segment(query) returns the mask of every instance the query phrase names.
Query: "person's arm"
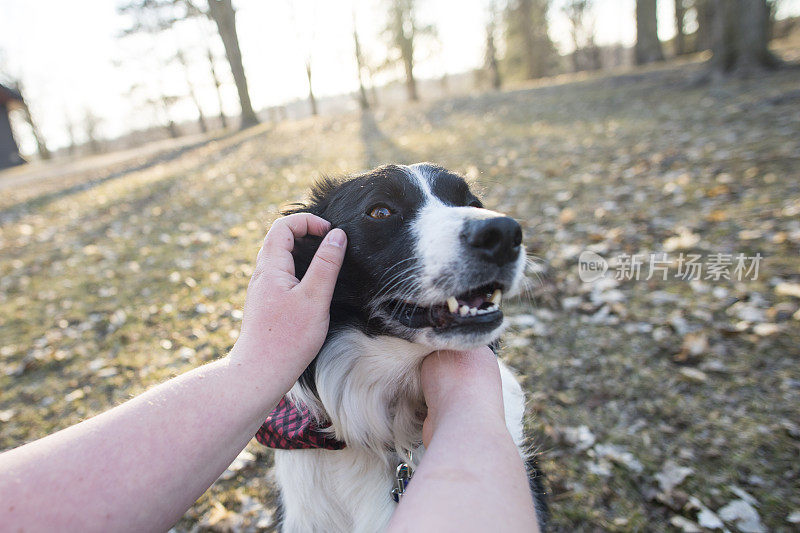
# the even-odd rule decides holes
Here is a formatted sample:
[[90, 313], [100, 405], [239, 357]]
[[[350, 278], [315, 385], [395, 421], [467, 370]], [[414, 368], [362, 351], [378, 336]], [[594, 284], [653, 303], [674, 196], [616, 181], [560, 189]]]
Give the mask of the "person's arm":
[[251, 439], [262, 422], [316, 354], [324, 340], [328, 327], [330, 299], [344, 254], [346, 236], [341, 230], [330, 230], [301, 283], [295, 277], [291, 252], [295, 238], [310, 233], [323, 236], [331, 227], [325, 220], [309, 215], [293, 215], [276, 221], [267, 235], [248, 288], [241, 334], [230, 355], [166, 382], [133, 399], [102, 414], [37, 441], [0, 454], [0, 513], [4, 529], [44, 531], [165, 531], [182, 516], [194, 501], [212, 484]]
[[423, 392], [429, 410], [423, 429], [423, 438], [426, 448], [422, 461], [390, 522], [389, 531], [418, 533], [447, 531], [480, 532], [497, 530], [530, 533], [539, 531], [524, 464], [505, 425], [500, 376], [496, 358], [488, 347], [464, 352], [444, 351], [431, 353], [423, 362], [421, 371]]

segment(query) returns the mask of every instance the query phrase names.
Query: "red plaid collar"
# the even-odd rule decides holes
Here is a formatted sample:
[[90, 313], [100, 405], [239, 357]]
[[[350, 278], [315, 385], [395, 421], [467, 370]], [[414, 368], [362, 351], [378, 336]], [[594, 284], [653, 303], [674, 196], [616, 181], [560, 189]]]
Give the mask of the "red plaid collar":
[[310, 411], [303, 405], [298, 406], [287, 399], [283, 397], [275, 408], [268, 416], [256, 434], [257, 441], [267, 447], [279, 449], [309, 449], [318, 448], [336, 450], [344, 448], [346, 444], [337, 440], [323, 430], [330, 426], [318, 426], [310, 415]]

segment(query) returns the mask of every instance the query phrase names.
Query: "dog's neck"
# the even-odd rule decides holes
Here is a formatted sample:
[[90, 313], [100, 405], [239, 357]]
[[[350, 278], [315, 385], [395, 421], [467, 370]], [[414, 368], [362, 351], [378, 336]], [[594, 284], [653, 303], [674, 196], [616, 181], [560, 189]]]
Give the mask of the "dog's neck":
[[377, 335], [371, 336], [355, 328], [333, 329], [315, 361], [313, 370], [315, 391], [311, 389], [309, 380], [301, 380], [290, 392], [291, 399], [306, 404], [317, 419], [328, 419], [335, 437], [350, 447], [357, 447], [373, 451], [383, 456], [391, 450], [402, 457], [419, 446], [425, 406], [420, 387], [419, 368], [422, 360], [432, 348], [393, 337]]

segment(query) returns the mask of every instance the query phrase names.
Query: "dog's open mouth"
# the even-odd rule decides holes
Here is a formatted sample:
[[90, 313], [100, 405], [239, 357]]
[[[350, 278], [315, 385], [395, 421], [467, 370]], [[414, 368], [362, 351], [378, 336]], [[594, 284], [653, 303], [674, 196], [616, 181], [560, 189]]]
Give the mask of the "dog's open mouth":
[[411, 328], [432, 327], [436, 329], [466, 328], [473, 330], [490, 330], [499, 326], [502, 321], [503, 316], [500, 306], [502, 295], [503, 287], [495, 282], [478, 287], [460, 295], [452, 296], [441, 304], [428, 307], [417, 306], [414, 302], [391, 300], [384, 303], [383, 307], [402, 324]]

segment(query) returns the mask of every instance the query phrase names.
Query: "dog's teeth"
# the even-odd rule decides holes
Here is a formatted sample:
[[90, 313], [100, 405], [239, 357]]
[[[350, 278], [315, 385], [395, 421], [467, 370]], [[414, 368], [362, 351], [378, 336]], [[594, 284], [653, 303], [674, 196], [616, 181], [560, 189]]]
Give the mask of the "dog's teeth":
[[447, 303], [450, 313], [454, 313], [458, 312], [459, 308], [458, 303], [456, 298], [451, 296], [447, 299]]
[[469, 307], [465, 305], [462, 305], [459, 310], [459, 314], [462, 316], [467, 316], [465, 315], [469, 314]]
[[469, 312], [471, 316], [475, 316], [477, 314], [478, 310], [475, 308], [473, 307], [469, 309]]
[[496, 289], [491, 296], [490, 301], [494, 304], [498, 306], [500, 305], [502, 298], [502, 292], [500, 289]]

